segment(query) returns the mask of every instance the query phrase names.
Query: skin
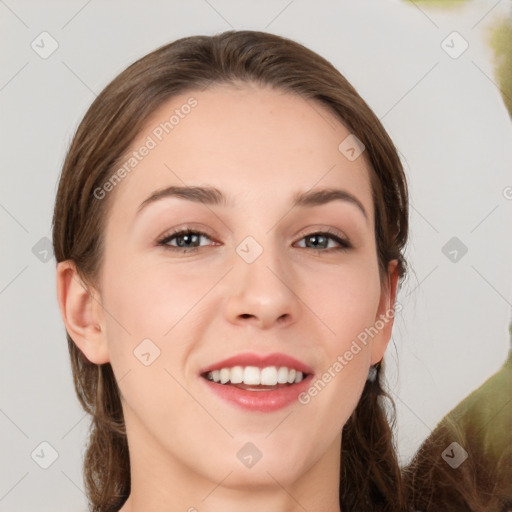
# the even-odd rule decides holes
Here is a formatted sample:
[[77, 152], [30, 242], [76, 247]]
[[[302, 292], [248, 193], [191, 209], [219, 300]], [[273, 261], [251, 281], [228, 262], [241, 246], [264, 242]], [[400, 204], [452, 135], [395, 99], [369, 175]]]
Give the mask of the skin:
[[[199, 104], [161, 141], [113, 191], [106, 226], [105, 252], [99, 281], [88, 293], [71, 261], [58, 264], [57, 275], [59, 305], [68, 332], [87, 358], [98, 365], [110, 361], [121, 391], [130, 452], [132, 491], [121, 512], [198, 511], [339, 511], [339, 479], [341, 431], [360, 399], [370, 366], [382, 359], [391, 336], [392, 318], [307, 405], [296, 403], [270, 414], [239, 409], [212, 394], [199, 377], [199, 368], [242, 352], [282, 352], [310, 364], [318, 379], [351, 345], [354, 339], [394, 305], [397, 284], [396, 259], [390, 263], [382, 287], [378, 269], [369, 169], [365, 154], [351, 162], [338, 149], [338, 145], [351, 133], [322, 106], [284, 92], [245, 84], [239, 87], [220, 85], [174, 97], [153, 114], [132, 147], [139, 148], [157, 125], [194, 95]], [[148, 205], [136, 216], [137, 207], [154, 192], [169, 185], [215, 185], [234, 201], [230, 206], [208, 206], [178, 198], [166, 198]], [[289, 208], [293, 193], [326, 187], [344, 188], [362, 202], [368, 218], [352, 203], [339, 200], [313, 207]], [[188, 244], [197, 251], [184, 253], [157, 245], [166, 233], [185, 224], [210, 236]], [[339, 252], [333, 239], [316, 248], [308, 236], [328, 229], [349, 240], [354, 247]], [[134, 357], [133, 350], [147, 337], [160, 349], [160, 356], [148, 367]], [[250, 265], [235, 250], [248, 235], [261, 245], [263, 253]], [[236, 455], [246, 442], [254, 443], [263, 456], [251, 469], [244, 466]], [[176, 248], [178, 239], [168, 242]]]

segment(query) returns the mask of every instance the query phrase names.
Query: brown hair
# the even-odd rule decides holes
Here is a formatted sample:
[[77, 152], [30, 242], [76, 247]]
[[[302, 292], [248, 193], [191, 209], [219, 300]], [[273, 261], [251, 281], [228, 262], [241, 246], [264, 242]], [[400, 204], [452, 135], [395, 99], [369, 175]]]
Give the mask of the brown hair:
[[[377, 117], [348, 81], [330, 62], [298, 43], [286, 38], [264, 32], [232, 30], [212, 36], [185, 37], [157, 49], [131, 65], [106, 86], [87, 111], [72, 141], [63, 166], [53, 215], [53, 245], [57, 261], [73, 260], [84, 282], [96, 283], [102, 260], [102, 239], [109, 200], [98, 201], [93, 191], [106, 182], [151, 113], [172, 96], [213, 84], [251, 83], [271, 87], [315, 101], [328, 108], [365, 146], [364, 157], [369, 165], [375, 212], [375, 233], [381, 277], [386, 275], [388, 262], [397, 258], [400, 280], [405, 276], [406, 264], [403, 254], [408, 234], [408, 196], [406, 180], [397, 150]], [[403, 511], [401, 476], [392, 435], [396, 412], [394, 402], [382, 387], [380, 367], [374, 382], [368, 381], [356, 408], [344, 427], [342, 436], [340, 504], [343, 510], [388, 511]], [[130, 462], [119, 392], [110, 363], [96, 365], [87, 360], [68, 334], [67, 338], [75, 386], [81, 404], [92, 417], [90, 436], [84, 463], [84, 478], [92, 511], [113, 512], [118, 510], [130, 494]], [[386, 415], [385, 398], [391, 403], [391, 428]]]
[[[510, 443], [510, 430], [503, 430], [503, 437], [508, 438], [500, 447], [503, 451], [495, 458], [489, 452], [489, 447], [492, 443], [485, 437], [497, 439], [496, 429], [490, 429], [492, 434], [484, 437], [482, 432], [470, 421], [486, 410], [482, 404], [461, 414], [462, 401], [456, 409], [445, 416], [432, 433], [423, 443], [411, 461], [403, 470], [403, 486], [407, 496], [407, 503], [414, 510], [425, 512], [436, 512], [447, 507], [458, 512], [510, 512], [512, 508], [511, 490], [512, 486], [510, 479], [512, 468], [512, 447]], [[454, 470], [441, 455], [455, 443], [468, 450], [469, 454], [467, 459]], [[487, 404], [493, 399], [487, 395]], [[505, 387], [497, 388], [505, 393]], [[452, 447], [449, 456], [455, 454]], [[509, 400], [508, 394], [504, 399]]]

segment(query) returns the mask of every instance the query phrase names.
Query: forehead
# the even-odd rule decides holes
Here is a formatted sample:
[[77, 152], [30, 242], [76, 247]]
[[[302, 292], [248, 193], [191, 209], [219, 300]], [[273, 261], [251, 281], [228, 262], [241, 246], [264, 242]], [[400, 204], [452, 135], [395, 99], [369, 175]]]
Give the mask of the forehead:
[[151, 192], [173, 185], [212, 185], [225, 191], [233, 206], [241, 207], [252, 199], [256, 201], [263, 198], [275, 204], [281, 203], [298, 192], [316, 188], [341, 187], [358, 196], [370, 214], [373, 210], [368, 167], [364, 152], [359, 158], [350, 161], [338, 146], [352, 134], [333, 113], [320, 103], [284, 91], [247, 84], [234, 86], [215, 84], [204, 90], [194, 90], [175, 96], [163, 104], [149, 117], [140, 133], [133, 142], [123, 164], [132, 159], [127, 176], [116, 188], [116, 202], [133, 203], [135, 209]]

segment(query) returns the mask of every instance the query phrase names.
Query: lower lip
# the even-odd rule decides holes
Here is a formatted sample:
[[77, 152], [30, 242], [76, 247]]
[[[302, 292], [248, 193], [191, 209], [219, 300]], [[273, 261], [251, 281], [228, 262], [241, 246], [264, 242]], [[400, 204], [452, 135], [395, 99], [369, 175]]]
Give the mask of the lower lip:
[[216, 383], [207, 379], [200, 377], [213, 393], [230, 403], [245, 410], [264, 412], [271, 412], [279, 410], [288, 406], [298, 400], [298, 396], [308, 388], [313, 378], [312, 373], [299, 383], [274, 390], [262, 391], [249, 391], [233, 386]]

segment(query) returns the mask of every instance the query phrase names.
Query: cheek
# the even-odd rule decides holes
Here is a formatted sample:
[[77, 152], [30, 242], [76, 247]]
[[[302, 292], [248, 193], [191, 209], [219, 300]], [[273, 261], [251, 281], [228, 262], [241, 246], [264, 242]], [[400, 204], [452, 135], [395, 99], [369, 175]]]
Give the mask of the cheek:
[[[129, 407], [125, 411], [127, 421], [134, 422], [140, 421], [152, 429], [155, 436], [162, 425], [166, 425], [165, 438], [170, 439], [177, 437], [184, 425], [175, 421], [174, 414], [187, 408], [190, 414], [199, 417], [204, 413], [191, 400], [180, 384], [184, 383], [183, 372], [189, 354], [193, 347], [189, 312], [200, 297], [205, 294], [208, 288], [202, 277], [188, 278], [170, 267], [159, 264], [148, 266], [118, 257], [105, 262], [104, 306], [106, 311], [106, 323], [110, 360], [123, 399]], [[188, 427], [190, 434], [200, 436], [200, 427]]]
[[[304, 401], [304, 405], [310, 402], [315, 411], [312, 417], [325, 422], [336, 428], [336, 425], [343, 424], [356, 406], [367, 378], [371, 355], [372, 338], [366, 333], [375, 324], [381, 290], [377, 263], [369, 260], [366, 262], [341, 268], [331, 271], [323, 278], [321, 286], [303, 286], [308, 298], [307, 303], [316, 314], [321, 322], [315, 331], [322, 333], [320, 347], [324, 354], [322, 371], [316, 377], [317, 385], [310, 387]], [[330, 421], [325, 418], [325, 411], [329, 411]]]
[[122, 261], [110, 272], [105, 291], [105, 307], [111, 311], [118, 321], [109, 320], [109, 325], [122, 324], [131, 334], [131, 338], [150, 338], [161, 339], [168, 334], [193, 307], [200, 297], [205, 294], [210, 284], [205, 279], [203, 274], [190, 275], [190, 267], [187, 273], [168, 265], [156, 264], [147, 266], [131, 264], [123, 266]]
[[322, 322], [326, 327], [318, 328], [317, 332], [323, 332], [321, 348], [324, 356], [322, 369], [299, 400], [304, 412], [301, 416], [306, 421], [308, 430], [312, 432], [322, 432], [323, 439], [327, 443], [335, 439], [357, 406], [366, 382], [371, 358], [371, 344], [368, 338], [363, 342], [365, 330], [374, 324], [379, 298], [380, 286], [377, 274], [369, 269], [358, 271], [353, 267], [350, 272], [340, 272], [323, 287], [324, 294], [320, 290], [312, 291], [311, 302], [325, 305], [319, 310]]
[[[136, 372], [140, 382], [155, 389], [168, 389], [169, 377], [167, 370], [181, 380], [190, 378], [190, 355], [203, 338], [209, 338], [204, 332], [219, 314], [218, 297], [209, 291], [225, 271], [217, 266], [202, 266], [199, 262], [192, 272], [193, 265], [171, 264], [167, 262], [153, 262], [149, 265], [141, 257], [140, 261], [120, 256], [105, 262], [105, 269], [104, 304], [107, 312], [106, 322], [110, 361], [118, 379], [130, 371], [132, 380]], [[151, 380], [162, 376], [154, 374], [155, 367], [168, 380], [162, 383]], [[162, 401], [167, 398], [162, 394]]]
[[369, 258], [361, 258], [352, 264], [329, 267], [321, 276], [312, 272], [302, 280], [302, 295], [308, 299], [304, 301], [311, 308], [322, 321], [325, 327], [324, 331], [325, 335], [324, 339], [328, 341], [327, 346], [335, 350], [341, 350], [362, 331], [374, 323], [380, 299], [381, 290], [377, 262]]

